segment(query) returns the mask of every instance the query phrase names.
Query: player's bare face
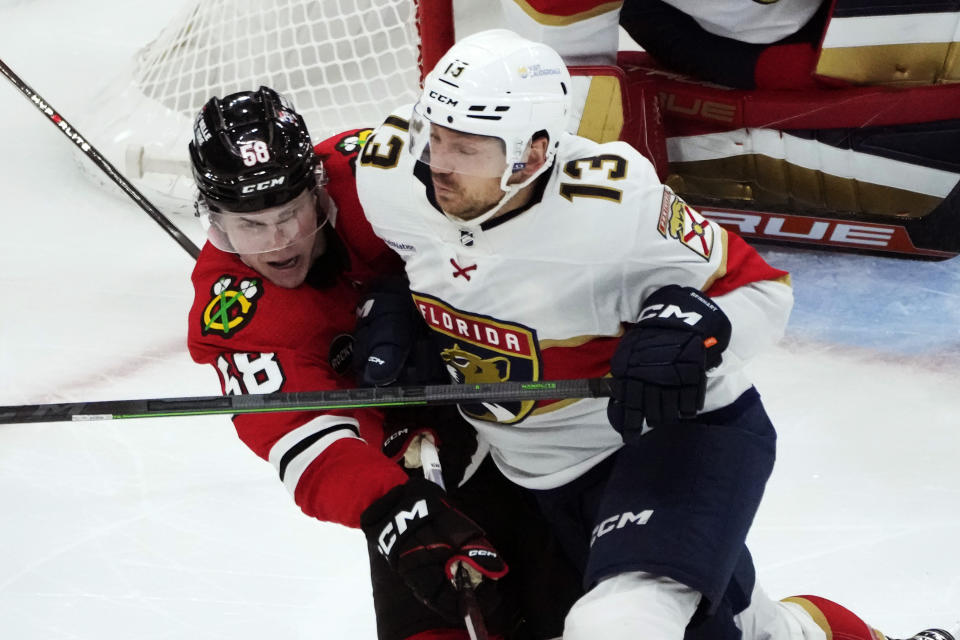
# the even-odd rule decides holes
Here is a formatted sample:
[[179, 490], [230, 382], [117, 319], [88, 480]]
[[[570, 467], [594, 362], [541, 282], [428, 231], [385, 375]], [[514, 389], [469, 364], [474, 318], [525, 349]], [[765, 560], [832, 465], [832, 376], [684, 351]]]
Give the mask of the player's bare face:
[[[233, 214], [225, 218], [225, 231], [243, 262], [258, 272], [275, 285], [286, 288], [294, 288], [303, 283], [311, 266], [317, 257], [322, 254], [326, 247], [324, 234], [317, 231], [323, 222], [318, 222], [316, 197], [312, 191], [305, 191], [300, 196], [283, 205], [249, 214]], [[262, 251], [258, 250], [270, 247], [279, 247], [272, 250]]]
[[437, 125], [432, 125], [430, 131], [430, 167], [436, 200], [445, 213], [463, 220], [471, 220], [481, 215], [497, 204], [505, 193], [500, 187], [500, 180], [506, 166], [505, 154], [502, 141], [494, 137], [463, 133]]

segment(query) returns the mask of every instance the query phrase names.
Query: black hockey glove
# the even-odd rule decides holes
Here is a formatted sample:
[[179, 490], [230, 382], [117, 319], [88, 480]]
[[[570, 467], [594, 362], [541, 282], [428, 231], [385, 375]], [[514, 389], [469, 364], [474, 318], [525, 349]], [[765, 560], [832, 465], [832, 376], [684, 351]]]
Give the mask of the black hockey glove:
[[424, 384], [443, 381], [443, 365], [431, 332], [415, 307], [405, 281], [397, 279], [381, 283], [365, 295], [357, 306], [357, 321], [354, 332], [353, 363], [359, 384], [366, 386], [387, 386], [393, 384]]
[[462, 622], [465, 612], [460, 609], [461, 598], [453, 583], [459, 564], [463, 563], [474, 578], [474, 591], [481, 608], [486, 612], [492, 612], [498, 605], [494, 581], [507, 573], [507, 566], [476, 524], [449, 504], [442, 490], [436, 485], [422, 478], [414, 477], [403, 485], [396, 487], [368, 507], [362, 515], [361, 524], [366, 536], [421, 601], [451, 622]]
[[451, 489], [458, 486], [477, 449], [477, 438], [474, 428], [462, 418], [455, 406], [431, 406], [419, 408], [400, 408], [387, 410], [384, 425], [385, 438], [382, 447], [383, 453], [390, 459], [401, 463], [405, 469], [420, 471], [419, 438], [428, 435], [437, 447], [446, 487]]
[[706, 295], [694, 288], [669, 285], [656, 291], [646, 300], [638, 323], [628, 330], [620, 342], [611, 361], [611, 399], [608, 405], [608, 417], [613, 427], [630, 443], [642, 434], [644, 419], [650, 427], [679, 423], [682, 419], [694, 417], [704, 404], [706, 388], [706, 372], [720, 364], [723, 352], [730, 342], [731, 325], [723, 311]]

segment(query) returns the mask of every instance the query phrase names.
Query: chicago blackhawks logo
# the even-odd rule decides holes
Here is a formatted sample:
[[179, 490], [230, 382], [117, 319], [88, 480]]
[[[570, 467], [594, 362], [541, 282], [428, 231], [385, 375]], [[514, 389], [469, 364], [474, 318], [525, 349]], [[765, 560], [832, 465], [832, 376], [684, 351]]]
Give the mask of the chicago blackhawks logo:
[[[534, 331], [527, 327], [461, 311], [433, 298], [420, 294], [413, 294], [414, 301], [427, 323], [440, 337], [442, 360], [453, 382], [459, 384], [473, 384], [503, 382], [508, 380], [533, 381], [538, 380], [541, 372], [540, 356]], [[477, 419], [508, 424], [518, 423], [532, 412], [536, 405], [535, 401], [464, 404], [459, 406], [466, 415]]]
[[684, 201], [665, 188], [663, 196], [658, 224], [658, 230], [664, 238], [674, 238], [678, 240], [686, 247], [703, 258], [709, 261], [712, 251], [714, 239], [714, 228], [709, 221], [687, 205]]
[[211, 289], [212, 298], [204, 308], [202, 316], [202, 331], [204, 335], [211, 333], [227, 338], [231, 337], [251, 320], [256, 309], [256, 301], [262, 293], [260, 280], [255, 278], [243, 279], [235, 288], [233, 276], [223, 275], [216, 281]]
[[341, 139], [336, 143], [335, 147], [342, 155], [349, 155], [353, 154], [363, 147], [372, 132], [372, 129], [364, 129], [353, 135], [347, 136]]

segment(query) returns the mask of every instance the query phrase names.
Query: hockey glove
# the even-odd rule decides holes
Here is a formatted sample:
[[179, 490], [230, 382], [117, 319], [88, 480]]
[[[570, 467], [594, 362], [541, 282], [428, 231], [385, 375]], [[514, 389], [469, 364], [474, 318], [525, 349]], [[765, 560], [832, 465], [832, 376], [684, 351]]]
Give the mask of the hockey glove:
[[400, 463], [407, 470], [420, 470], [419, 442], [421, 437], [429, 437], [437, 447], [446, 488], [458, 487], [477, 450], [478, 443], [475, 430], [461, 416], [455, 406], [431, 406], [420, 408], [400, 408], [387, 410], [384, 425], [385, 436], [382, 447], [383, 453], [392, 460]]
[[439, 356], [439, 350], [432, 341], [432, 334], [415, 307], [405, 281], [393, 280], [381, 284], [364, 296], [357, 308], [357, 321], [354, 332], [353, 361], [358, 382], [364, 386], [387, 386], [393, 384], [425, 384], [442, 381], [443, 366]]
[[361, 518], [362, 528], [367, 537], [422, 602], [451, 622], [462, 622], [465, 611], [460, 610], [460, 599], [454, 583], [459, 564], [463, 563], [478, 581], [473, 590], [484, 612], [492, 612], [497, 607], [496, 590], [493, 581], [507, 574], [507, 566], [476, 524], [449, 504], [442, 490], [436, 485], [422, 478], [413, 477], [405, 484], [394, 488], [367, 508]]
[[613, 427], [630, 443], [642, 434], [644, 421], [651, 427], [678, 423], [683, 419], [692, 418], [703, 408], [706, 390], [706, 372], [720, 364], [723, 352], [729, 343], [731, 331], [730, 323], [723, 311], [706, 295], [694, 288], [669, 285], [656, 291], [646, 300], [638, 323], [628, 330], [620, 342], [611, 361], [611, 399], [608, 405], [608, 417]]

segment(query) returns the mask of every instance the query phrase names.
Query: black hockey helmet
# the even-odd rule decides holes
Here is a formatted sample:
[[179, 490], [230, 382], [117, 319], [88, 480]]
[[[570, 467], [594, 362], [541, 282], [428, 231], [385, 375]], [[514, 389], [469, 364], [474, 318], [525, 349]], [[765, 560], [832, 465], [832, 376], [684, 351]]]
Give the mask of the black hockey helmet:
[[239, 212], [250, 212], [284, 204], [304, 191], [316, 187], [317, 161], [305, 122], [287, 101], [271, 88], [262, 85], [257, 91], [241, 91], [221, 98], [213, 97], [204, 105], [195, 122], [193, 139], [189, 146], [193, 175], [201, 196], [210, 208]]

